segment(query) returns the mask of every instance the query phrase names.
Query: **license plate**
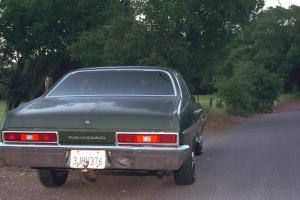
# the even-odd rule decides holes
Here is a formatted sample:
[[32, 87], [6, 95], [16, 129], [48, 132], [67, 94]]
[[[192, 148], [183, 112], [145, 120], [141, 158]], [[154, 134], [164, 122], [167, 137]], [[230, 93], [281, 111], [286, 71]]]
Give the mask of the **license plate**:
[[71, 150], [70, 157], [70, 167], [72, 168], [81, 169], [85, 168], [92, 169], [103, 169], [105, 168], [106, 156], [105, 151], [85, 150]]

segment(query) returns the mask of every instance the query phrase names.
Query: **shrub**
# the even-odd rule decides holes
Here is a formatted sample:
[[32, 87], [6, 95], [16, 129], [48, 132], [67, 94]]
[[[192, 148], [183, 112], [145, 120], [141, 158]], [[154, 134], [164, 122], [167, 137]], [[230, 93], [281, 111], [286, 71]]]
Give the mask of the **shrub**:
[[248, 79], [246, 79], [246, 75], [244, 72], [244, 68], [235, 68], [235, 69], [231, 77], [223, 77], [218, 79], [216, 83], [216, 88], [217, 86], [219, 96], [223, 99], [224, 99], [226, 104], [227, 104], [227, 110], [230, 114], [237, 115], [245, 115], [251, 112], [251, 105], [249, 101], [250, 94], [251, 88], [250, 90], [251, 85]]
[[254, 112], [268, 112], [272, 111], [274, 99], [275, 100], [278, 98], [280, 90], [281, 82], [279, 78], [275, 75], [269, 72], [264, 68], [260, 66], [256, 66], [251, 62], [246, 63], [241, 63], [234, 65], [233, 69], [231, 74], [226, 76], [218, 76], [216, 83], [216, 87], [221, 98], [224, 99], [227, 105], [227, 110], [230, 114], [243, 116], [248, 115]]
[[252, 102], [253, 110], [256, 112], [272, 112], [274, 105], [274, 100], [278, 99], [281, 88], [281, 82], [278, 76], [269, 72], [265, 69], [261, 67], [257, 67], [251, 74], [251, 83], [254, 87], [254, 89], [252, 92]]

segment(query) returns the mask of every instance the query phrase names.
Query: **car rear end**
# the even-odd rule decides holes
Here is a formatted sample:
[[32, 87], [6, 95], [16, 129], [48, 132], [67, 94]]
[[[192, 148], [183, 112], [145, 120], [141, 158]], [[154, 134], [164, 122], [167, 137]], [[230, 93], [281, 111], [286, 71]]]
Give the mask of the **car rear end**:
[[3, 142], [1, 145], [1, 154], [8, 165], [27, 166], [36, 168], [47, 167], [55, 168], [90, 169], [119, 169], [142, 170], [175, 170], [179, 169], [185, 158], [189, 150], [189, 146], [183, 145], [179, 145], [178, 140], [179, 136], [178, 133], [168, 132], [119, 132], [113, 133], [115, 140], [113, 143], [101, 144], [83, 144], [85, 139], [90, 139], [93, 137], [103, 137], [98, 135], [92, 136], [87, 132], [78, 138], [83, 138], [80, 143], [68, 144], [61, 144], [60, 140], [59, 132], [53, 131], [2, 131]]
[[[40, 98], [22, 106], [8, 113], [1, 133], [0, 154], [5, 160], [8, 165], [25, 166], [39, 169], [41, 182], [47, 186], [61, 186], [65, 180], [61, 179], [59, 175], [62, 170], [63, 174], [61, 177], [66, 178], [67, 169], [79, 169], [84, 171], [95, 170], [105, 170], [109, 169], [118, 170], [174, 171], [179, 169], [192, 151], [189, 146], [180, 144], [179, 121], [177, 113], [177, 108], [180, 103], [180, 98], [174, 78], [169, 72], [155, 69], [102, 69], [94, 71], [108, 71], [105, 75], [85, 74], [86, 70], [78, 71], [71, 73], [65, 77], [47, 94]], [[127, 73], [114, 73], [115, 80], [106, 81], [105, 77], [111, 76], [111, 72], [123, 72], [123, 70]], [[123, 79], [136, 75], [140, 78], [131, 77], [128, 85]], [[159, 76], [159, 80], [150, 80], [151, 76]], [[94, 95], [96, 91], [106, 91], [100, 95]], [[115, 89], [124, 84], [123, 90]], [[77, 90], [84, 86], [84, 91]], [[95, 70], [87, 70], [89, 74]], [[72, 75], [74, 80], [67, 78]], [[146, 72], [155, 72], [156, 74], [150, 74]], [[131, 72], [144, 72], [135, 74]], [[156, 84], [161, 85], [158, 89]], [[114, 91], [118, 93], [108, 93]]]

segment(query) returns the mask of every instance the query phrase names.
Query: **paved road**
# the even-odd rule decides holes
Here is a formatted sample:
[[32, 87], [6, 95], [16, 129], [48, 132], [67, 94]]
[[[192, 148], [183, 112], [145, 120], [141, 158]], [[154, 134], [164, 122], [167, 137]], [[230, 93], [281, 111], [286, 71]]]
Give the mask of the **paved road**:
[[234, 128], [215, 135], [206, 137], [205, 148], [205, 155], [197, 159], [197, 182], [191, 186], [176, 186], [171, 176], [160, 180], [155, 177], [102, 176], [94, 183], [82, 184], [78, 173], [72, 173], [66, 185], [57, 189], [44, 188], [39, 183], [34, 171], [17, 168], [0, 168], [0, 199], [67, 199], [111, 199], [115, 200], [120, 199], [155, 200], [169, 199], [176, 200], [182, 199], [195, 200], [268, 200], [300, 200], [300, 106], [289, 111], [269, 115], [246, 122]]

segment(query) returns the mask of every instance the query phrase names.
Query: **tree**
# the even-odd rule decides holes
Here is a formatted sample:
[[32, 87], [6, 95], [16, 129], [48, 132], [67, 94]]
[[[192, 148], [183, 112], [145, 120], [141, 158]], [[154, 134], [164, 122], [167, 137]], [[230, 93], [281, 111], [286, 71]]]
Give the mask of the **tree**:
[[232, 63], [243, 61], [251, 61], [257, 65], [261, 65], [271, 72], [278, 74], [283, 81], [284, 81], [286, 90], [295, 86], [295, 79], [293, 83], [291, 77], [291, 73], [297, 66], [298, 52], [297, 41], [300, 35], [296, 32], [300, 29], [297, 26], [300, 19], [297, 15], [298, 7], [295, 6], [290, 9], [281, 8], [281, 7], [274, 8], [264, 11], [258, 16], [257, 21], [253, 23], [249, 26], [228, 45], [226, 49], [226, 54], [223, 59], [220, 59], [219, 68], [227, 68], [227, 71], [231, 69]]
[[216, 86], [217, 87], [219, 96], [224, 99], [227, 105], [227, 111], [234, 115], [238, 115], [242, 116], [250, 114], [254, 112], [270, 112], [273, 110], [274, 102], [278, 97], [280, 93], [281, 89], [281, 81], [277, 75], [269, 71], [262, 66], [256, 65], [252, 61], [248, 62], [244, 62], [234, 63], [233, 70], [230, 75], [226, 76], [222, 75], [217, 79]]
[[300, 7], [296, 6], [291, 6], [290, 11], [292, 16], [291, 18], [292, 22], [290, 23], [289, 30], [289, 34], [290, 42], [289, 49], [286, 55], [287, 76], [285, 87], [286, 90], [290, 90], [294, 88], [296, 86], [299, 91], [300, 89]]
[[108, 20], [115, 14], [113, 9], [108, 9], [118, 1], [102, 0], [91, 0], [87, 1], [79, 0], [63, 0], [65, 1], [55, 0], [48, 1], [40, 0], [1, 0], [0, 5], [1, 15], [0, 19], [1, 55], [4, 62], [1, 68], [8, 68], [12, 72], [7, 84], [9, 92], [8, 97], [9, 108], [16, 107], [21, 101], [35, 97], [40, 89], [43, 80], [45, 76], [50, 74], [57, 78], [70, 69], [78, 67], [78, 64], [70, 59], [68, 46], [74, 39], [79, 34], [83, 31], [88, 31], [93, 29], [94, 27], [102, 24]]
[[[100, 26], [95, 30], [81, 34], [78, 38], [71, 46], [71, 54], [74, 60], [80, 61], [83, 65], [87, 65], [91, 64], [100, 66], [105, 65], [133, 65], [137, 64], [148, 65], [157, 65], [175, 68], [181, 71], [190, 84], [194, 88], [203, 92], [209, 92], [212, 88], [212, 68], [215, 56], [242, 28], [255, 19], [258, 12], [263, 6], [263, 0], [256, 0], [242, 1], [236, 0], [216, 1], [204, 1], [196, 0], [192, 1], [180, 0], [172, 0], [168, 1], [160, 0], [151, 0], [147, 1], [142, 0], [138, 1], [131, 1], [127, 10], [128, 12], [113, 19], [105, 26]], [[92, 48], [87, 48], [90, 44], [94, 44]], [[140, 16], [141, 20], [135, 20]], [[206, 86], [201, 88], [200, 84]]]
[[[281, 90], [282, 82], [284, 83], [284, 90], [288, 91], [300, 85], [299, 49], [298, 45], [299, 37], [299, 21], [300, 11], [299, 7], [294, 6], [289, 9], [278, 7], [261, 12], [255, 21], [240, 33], [227, 47], [223, 55], [223, 59], [219, 59], [217, 66], [217, 72], [215, 76], [217, 80], [216, 86], [221, 96], [227, 101], [230, 106], [239, 107], [243, 108], [243, 112], [256, 111], [262, 112], [269, 111], [272, 106], [274, 100], [276, 100]], [[230, 94], [227, 89], [234, 85], [231, 81], [236, 81], [237, 88], [241, 89], [235, 93]], [[243, 100], [232, 102], [229, 98], [240, 99], [244, 97], [246, 92], [249, 99], [247, 106]], [[237, 76], [242, 78], [244, 81], [250, 84], [242, 86], [242, 81], [238, 80]], [[242, 68], [246, 76], [236, 72]], [[219, 84], [224, 80], [225, 85]], [[245, 67], [250, 69], [244, 69]]]

